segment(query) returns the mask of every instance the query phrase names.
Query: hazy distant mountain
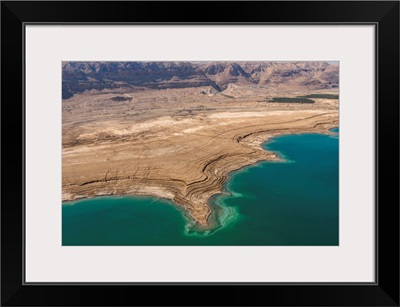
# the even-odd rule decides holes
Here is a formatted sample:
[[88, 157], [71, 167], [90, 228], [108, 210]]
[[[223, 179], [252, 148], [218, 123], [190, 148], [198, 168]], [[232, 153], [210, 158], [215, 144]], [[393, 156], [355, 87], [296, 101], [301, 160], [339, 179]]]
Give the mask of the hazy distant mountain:
[[271, 86], [285, 84], [295, 87], [306, 87], [312, 89], [335, 88], [339, 83], [339, 65], [331, 65], [326, 62], [192, 62], [70, 62], [62, 62], [62, 99], [71, 98], [76, 93], [80, 93], [86, 90], [111, 88], [134, 87], [159, 88], [159, 89], [191, 87], [210, 86], [219, 91], [226, 89], [229, 84]]

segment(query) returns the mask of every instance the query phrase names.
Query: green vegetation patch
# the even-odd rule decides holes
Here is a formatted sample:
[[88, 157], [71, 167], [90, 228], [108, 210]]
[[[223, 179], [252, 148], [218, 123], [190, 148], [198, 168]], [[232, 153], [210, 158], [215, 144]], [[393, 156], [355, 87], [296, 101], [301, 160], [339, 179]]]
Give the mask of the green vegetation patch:
[[300, 96], [298, 97], [307, 98], [314, 98], [331, 99], [338, 99], [339, 97], [339, 95], [333, 94], [311, 94], [309, 95], [304, 96]]
[[292, 98], [288, 97], [275, 97], [267, 101], [268, 102], [286, 103], [312, 103], [316, 102], [314, 100], [302, 97], [296, 97]]
[[132, 99], [132, 97], [122, 96], [115, 96], [110, 98], [112, 99], [110, 100], [115, 101], [131, 101]]

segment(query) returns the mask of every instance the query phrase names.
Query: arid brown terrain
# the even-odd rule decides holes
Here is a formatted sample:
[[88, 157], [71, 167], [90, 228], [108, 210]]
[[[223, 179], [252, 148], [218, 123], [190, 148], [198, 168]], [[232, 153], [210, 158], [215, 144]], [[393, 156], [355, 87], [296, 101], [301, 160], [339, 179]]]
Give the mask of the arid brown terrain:
[[[313, 103], [269, 102], [274, 97], [301, 97], [311, 94], [338, 94], [337, 83], [332, 76], [327, 77], [317, 68], [323, 66], [331, 71], [335, 69], [326, 64], [317, 65], [316, 72], [306, 66], [306, 73], [315, 74], [316, 79], [300, 77], [300, 82], [297, 77], [279, 82], [279, 73], [270, 72], [272, 81], [254, 83], [233, 78], [238, 72], [250, 77], [250, 73], [236, 67], [237, 71], [227, 72], [220, 67], [205, 69], [203, 62], [202, 70], [215, 77], [214, 84], [207, 84], [206, 79], [198, 84], [189, 76], [184, 87], [176, 77], [174, 82], [180, 84], [151, 88], [144, 86], [124, 84], [110, 88], [101, 86], [84, 91], [68, 89], [69, 93], [62, 103], [63, 118], [62, 123], [62, 201], [106, 195], [152, 195], [170, 199], [184, 210], [200, 227], [207, 228], [211, 211], [208, 201], [211, 196], [221, 192], [230, 172], [262, 160], [279, 160], [274, 153], [263, 150], [259, 145], [272, 136], [291, 133], [317, 132], [328, 133], [329, 129], [338, 125], [338, 98], [312, 98]], [[216, 82], [219, 68], [221, 76]], [[96, 79], [86, 79], [97, 84]]]

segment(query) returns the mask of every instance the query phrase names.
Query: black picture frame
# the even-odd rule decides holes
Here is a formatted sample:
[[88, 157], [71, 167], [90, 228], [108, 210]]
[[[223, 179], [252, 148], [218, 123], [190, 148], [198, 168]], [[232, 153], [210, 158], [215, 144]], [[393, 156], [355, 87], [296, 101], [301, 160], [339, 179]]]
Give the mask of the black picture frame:
[[[391, 306], [399, 306], [399, 1], [363, 1], [333, 2], [329, 1], [267, 2], [149, 2], [114, 1], [108, 2], [57, 1], [53, 2], [22, 2], [2, 1], [1, 6], [1, 196], [1, 306], [167, 306], [211, 306]], [[24, 28], [27, 23], [59, 24], [82, 23], [87, 24], [112, 23], [217, 24], [374, 24], [376, 31], [376, 228], [376, 282], [367, 284], [340, 283], [336, 284], [264, 284], [260, 283], [244, 284], [237, 283], [227, 284], [210, 283], [196, 284], [106, 284], [25, 284], [24, 279], [24, 235], [24, 146], [25, 142], [24, 121]], [[193, 298], [186, 302], [186, 297]]]

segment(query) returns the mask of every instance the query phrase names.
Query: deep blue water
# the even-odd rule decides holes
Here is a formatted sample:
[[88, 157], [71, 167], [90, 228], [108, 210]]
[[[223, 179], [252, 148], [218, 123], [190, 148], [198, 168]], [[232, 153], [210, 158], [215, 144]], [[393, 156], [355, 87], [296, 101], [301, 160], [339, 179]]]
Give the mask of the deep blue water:
[[152, 197], [104, 197], [84, 200], [63, 204], [62, 209], [62, 235], [63, 245], [338, 245], [338, 173], [339, 169], [338, 152], [338, 128], [335, 135], [311, 134], [287, 135], [274, 138], [262, 145], [265, 149], [276, 151], [280, 157], [285, 158], [285, 162], [262, 162], [235, 172], [230, 176], [225, 188], [225, 192], [211, 199], [213, 205], [222, 208], [222, 226], [211, 234], [206, 235], [188, 231], [188, 222], [181, 210], [177, 208], [169, 201]]

